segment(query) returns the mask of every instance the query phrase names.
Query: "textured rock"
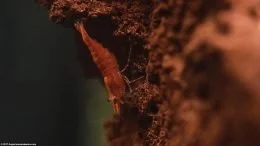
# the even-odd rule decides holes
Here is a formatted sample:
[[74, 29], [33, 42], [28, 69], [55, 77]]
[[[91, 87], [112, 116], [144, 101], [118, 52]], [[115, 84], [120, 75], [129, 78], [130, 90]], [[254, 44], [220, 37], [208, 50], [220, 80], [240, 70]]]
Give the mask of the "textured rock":
[[130, 85], [134, 92], [127, 92], [123, 99], [122, 112], [120, 116], [116, 116], [105, 124], [109, 144], [115, 146], [131, 146], [148, 145], [153, 146], [157, 145], [182, 146], [186, 145], [193, 146], [243, 146], [247, 145], [254, 146], [260, 145], [259, 137], [260, 133], [259, 99], [260, 70], [258, 66], [260, 55], [260, 10], [260, 0], [176, 0], [149, 1], [133, 0], [56, 0], [52, 1], [37, 0], [48, 9], [51, 20], [69, 27], [78, 19], [84, 20], [91, 36], [95, 38], [116, 55], [121, 67], [125, 66], [130, 46], [132, 51], [128, 68], [124, 74], [131, 80], [143, 77]]

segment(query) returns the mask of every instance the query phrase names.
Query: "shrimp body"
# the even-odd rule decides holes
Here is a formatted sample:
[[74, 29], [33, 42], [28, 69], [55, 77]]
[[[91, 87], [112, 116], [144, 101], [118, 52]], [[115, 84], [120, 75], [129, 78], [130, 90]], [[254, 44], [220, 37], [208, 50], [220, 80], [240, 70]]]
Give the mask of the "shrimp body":
[[108, 94], [108, 99], [111, 103], [112, 101], [113, 108], [115, 112], [119, 113], [120, 110], [121, 98], [125, 93], [125, 84], [120, 71], [119, 66], [115, 57], [107, 48], [105, 48], [99, 43], [95, 40], [90, 37], [87, 32], [82, 22], [76, 22], [75, 25], [76, 30], [79, 31], [82, 37], [84, 43], [85, 43], [89, 50], [93, 59], [93, 60], [102, 74], [104, 78], [104, 83], [106, 87]]

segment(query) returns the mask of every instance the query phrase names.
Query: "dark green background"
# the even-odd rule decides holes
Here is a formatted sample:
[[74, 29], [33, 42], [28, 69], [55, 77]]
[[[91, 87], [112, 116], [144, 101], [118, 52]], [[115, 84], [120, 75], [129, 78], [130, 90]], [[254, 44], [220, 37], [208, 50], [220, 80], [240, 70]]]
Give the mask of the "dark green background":
[[[48, 19], [47, 11], [39, 6], [31, 0], [4, 0], [1, 5], [0, 41], [1, 39], [0, 57], [0, 143], [4, 142], [17, 143], [35, 143], [41, 146], [92, 146], [105, 145], [105, 139], [103, 131], [103, 121], [109, 118], [112, 112], [110, 106], [106, 101], [106, 95], [105, 90], [101, 83], [97, 78], [87, 79], [83, 78], [83, 72], [80, 67], [77, 58], [77, 47], [75, 39], [75, 33], [73, 29], [65, 28], [60, 25], [54, 24]], [[88, 71], [91, 72], [91, 67]]]

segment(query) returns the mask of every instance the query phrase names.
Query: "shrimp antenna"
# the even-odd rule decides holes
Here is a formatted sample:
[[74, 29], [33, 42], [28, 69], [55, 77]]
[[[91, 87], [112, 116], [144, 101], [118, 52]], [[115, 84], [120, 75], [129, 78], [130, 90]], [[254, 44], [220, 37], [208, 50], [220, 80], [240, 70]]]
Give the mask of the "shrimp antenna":
[[129, 79], [124, 75], [122, 75], [123, 78], [127, 85], [130, 92], [131, 94], [133, 90], [132, 89], [130, 85], [131, 83]]
[[126, 64], [124, 68], [120, 71], [121, 73], [125, 72], [129, 65], [132, 51], [132, 45], [131, 43], [130, 48], [128, 54], [128, 59]]
[[129, 89], [129, 90], [131, 94], [133, 90], [132, 89], [130, 84], [131, 84], [145, 77], [146, 76], [142, 76], [130, 81], [125, 75], [122, 75], [123, 78], [127, 85]]

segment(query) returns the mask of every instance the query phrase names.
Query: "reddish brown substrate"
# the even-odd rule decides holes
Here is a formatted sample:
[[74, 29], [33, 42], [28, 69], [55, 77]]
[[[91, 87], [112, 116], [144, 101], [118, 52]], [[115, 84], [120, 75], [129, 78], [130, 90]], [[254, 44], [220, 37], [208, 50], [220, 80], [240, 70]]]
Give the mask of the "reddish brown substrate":
[[260, 94], [259, 90], [260, 84], [258, 64], [260, 56], [260, 33], [259, 29], [260, 17], [260, 0], [254, 0], [163, 0], [159, 1], [123, 0], [56, 0], [52, 1], [44, 0], [38, 0], [48, 8], [50, 18], [56, 23], [60, 23], [70, 28], [75, 20], [84, 19], [91, 36], [96, 39], [117, 56], [121, 67], [126, 65], [129, 48], [133, 48], [130, 60], [129, 66], [124, 74], [131, 80], [145, 76], [131, 85], [133, 92], [127, 92], [123, 99], [122, 112], [120, 116], [116, 116], [105, 124], [109, 144], [115, 146], [163, 145], [176, 146], [242, 146], [246, 145], [255, 146], [260, 145], [258, 138], [260, 134], [259, 100]]

